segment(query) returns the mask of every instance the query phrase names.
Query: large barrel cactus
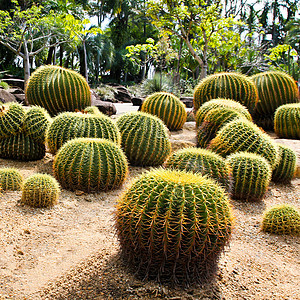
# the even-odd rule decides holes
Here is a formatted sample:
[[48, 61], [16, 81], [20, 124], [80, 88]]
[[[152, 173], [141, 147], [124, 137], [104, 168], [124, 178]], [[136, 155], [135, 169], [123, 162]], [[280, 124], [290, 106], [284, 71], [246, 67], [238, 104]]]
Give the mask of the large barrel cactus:
[[76, 109], [81, 110], [91, 105], [91, 94], [89, 86], [84, 77], [75, 71], [56, 66], [49, 65], [47, 66], [42, 66], [32, 73], [26, 86], [25, 93], [27, 101], [32, 105], [37, 105], [46, 108], [52, 117], [62, 111], [75, 111]]
[[229, 239], [232, 229], [232, 219], [228, 196], [223, 189], [210, 179], [194, 173], [175, 170], [154, 169], [138, 178], [118, 202], [115, 220], [118, 238], [120, 242], [122, 255], [126, 262], [144, 278], [155, 279], [162, 281], [172, 281], [182, 284], [192, 281], [203, 281], [209, 278], [214, 274], [219, 256]]
[[160, 119], [147, 113], [139, 112], [132, 113], [127, 113], [118, 118], [117, 123], [121, 133], [121, 143], [125, 153], [131, 164], [142, 166], [154, 166], [161, 165], [167, 158], [171, 151], [171, 144], [166, 127]]
[[280, 137], [294, 139], [300, 139], [300, 103], [295, 103], [297, 104], [286, 104], [279, 107], [277, 109], [275, 113], [274, 128], [276, 134]]
[[106, 139], [88, 138], [77, 138], [67, 142], [61, 147], [56, 156], [53, 164], [54, 174], [57, 179], [64, 188], [72, 190], [80, 190], [88, 192], [94, 191], [109, 190], [116, 188], [122, 185], [126, 178], [128, 171], [128, 166], [126, 158], [122, 150], [114, 143]]
[[60, 114], [56, 117], [55, 117], [46, 134], [46, 138], [47, 144], [51, 153], [55, 154], [62, 145], [71, 139], [83, 137], [90, 138], [102, 138], [110, 140], [118, 144], [120, 144], [121, 139], [119, 131], [116, 124], [108, 117], [102, 114], [87, 114], [79, 113], [66, 112]]
[[164, 92], [157, 92], [147, 97], [141, 107], [141, 111], [149, 113], [155, 115], [161, 119], [166, 125], [170, 130], [177, 130], [181, 129], [186, 121], [187, 117], [187, 113], [185, 107], [185, 105], [181, 102], [179, 98], [174, 95], [170, 93]]
[[258, 100], [258, 94], [255, 86], [252, 80], [246, 76], [238, 73], [228, 73], [224, 72], [211, 75], [205, 78], [195, 87], [194, 96], [194, 106], [195, 110], [198, 110], [202, 104], [210, 100], [218, 98], [222, 98], [231, 99], [236, 101], [242, 104], [247, 107], [250, 112], [253, 111]]
[[236, 119], [228, 123], [221, 128], [217, 133], [215, 138], [210, 141], [208, 148], [223, 156], [238, 152], [246, 152], [255, 153], [260, 155], [267, 159], [273, 170], [278, 162], [279, 156], [278, 147], [267, 134], [263, 133], [256, 125], [251, 122], [247, 120], [240, 119]]
[[21, 190], [21, 189], [23, 185], [23, 177], [19, 170], [18, 170], [14, 168], [3, 168], [1, 169], [0, 170], [0, 190], [13, 190], [13, 191], [17, 190]]
[[268, 72], [261, 73], [254, 75], [251, 77], [255, 84], [257, 88], [259, 97], [259, 101], [256, 106], [253, 116], [257, 124], [262, 127], [266, 130], [273, 130], [273, 126], [274, 114], [277, 108], [283, 104], [299, 102], [299, 94], [297, 85], [295, 81], [292, 77], [285, 73], [277, 71], [270, 71]]
[[185, 148], [175, 152], [170, 155], [165, 163], [165, 166], [172, 169], [183, 170], [201, 174], [206, 175], [220, 183], [227, 190], [229, 186], [229, 178], [230, 170], [228, 166], [225, 162], [225, 159], [217, 154], [207, 149], [191, 148]]
[[233, 181], [231, 193], [233, 198], [242, 200], [251, 201], [257, 201], [263, 198], [268, 188], [271, 178], [272, 171], [269, 162], [263, 157], [259, 155], [251, 153], [243, 152], [238, 152], [240, 153], [235, 153], [227, 157], [226, 160], [232, 171], [232, 179]]
[[252, 118], [247, 108], [238, 102], [233, 100], [228, 99], [224, 99], [218, 98], [220, 99], [214, 99], [204, 103], [197, 111], [195, 117], [196, 122], [196, 126], [199, 127], [202, 123], [203, 122], [205, 117], [210, 110], [218, 108], [228, 108], [236, 111], [241, 114], [247, 119], [252, 122]]

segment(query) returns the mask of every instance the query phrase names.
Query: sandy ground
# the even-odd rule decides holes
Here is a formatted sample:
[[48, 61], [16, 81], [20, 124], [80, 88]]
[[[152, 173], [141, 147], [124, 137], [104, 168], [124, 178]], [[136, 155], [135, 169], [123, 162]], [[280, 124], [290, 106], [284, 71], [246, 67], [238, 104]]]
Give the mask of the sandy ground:
[[[276, 204], [287, 202], [300, 208], [300, 178], [294, 179], [290, 185], [276, 185], [272, 182], [264, 199], [257, 203], [247, 203], [232, 201], [233, 210], [235, 217], [235, 227], [230, 244], [220, 259], [218, 273], [215, 281], [205, 285], [197, 285], [186, 288], [173, 288], [155, 283], [140, 281], [125, 268], [118, 256], [118, 244], [113, 225], [113, 215], [117, 199], [130, 184], [132, 179], [143, 172], [147, 168], [130, 167], [130, 174], [125, 184], [121, 189], [105, 193], [87, 194], [62, 190], [59, 203], [51, 209], [34, 209], [18, 204], [22, 192], [4, 192], [0, 198], [0, 299], [174, 299], [300, 299], [300, 237], [270, 235], [260, 231], [261, 215], [266, 208]], [[8, 166], [20, 169], [25, 178], [34, 173], [41, 172], [52, 174], [53, 155], [47, 154], [44, 160], [26, 163], [0, 159], [0, 167]], [[195, 143], [194, 123], [187, 123], [182, 131], [172, 133], [171, 139], [175, 149]], [[294, 148], [300, 157], [300, 141], [280, 140]]]

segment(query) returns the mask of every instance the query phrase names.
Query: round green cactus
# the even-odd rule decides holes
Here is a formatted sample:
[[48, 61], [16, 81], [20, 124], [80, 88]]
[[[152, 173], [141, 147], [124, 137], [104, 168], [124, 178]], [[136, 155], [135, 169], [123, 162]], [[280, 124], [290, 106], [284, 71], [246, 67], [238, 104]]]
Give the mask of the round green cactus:
[[296, 82], [292, 77], [285, 73], [277, 71], [267, 71], [269, 72], [260, 73], [252, 76], [251, 78], [254, 82], [257, 88], [259, 97], [259, 101], [257, 104], [253, 115], [256, 122], [260, 126], [267, 130], [273, 130], [273, 123], [274, 113], [278, 107], [284, 104], [291, 103], [295, 103], [299, 102], [299, 94]]
[[210, 110], [206, 115], [201, 125], [198, 129], [197, 134], [197, 147], [205, 148], [208, 144], [215, 136], [218, 130], [227, 123], [235, 119], [244, 118], [242, 114], [233, 109], [226, 107], [217, 107], [217, 108]]
[[229, 178], [230, 170], [228, 166], [225, 162], [225, 159], [213, 152], [209, 150], [205, 149], [189, 148], [185, 148], [175, 152], [169, 157], [165, 163], [165, 166], [172, 169], [183, 170], [201, 174], [206, 175], [220, 183], [227, 190], [229, 186]]
[[68, 141], [72, 139], [81, 137], [92, 138], [102, 138], [110, 140], [120, 145], [121, 138], [120, 133], [116, 124], [108, 117], [102, 114], [89, 114], [65, 112], [60, 114], [56, 117], [55, 117], [46, 134], [46, 138], [47, 144], [51, 153], [55, 154], [62, 145]]
[[86, 107], [83, 111], [85, 113], [94, 114], [98, 114], [103, 115], [103, 113], [95, 106], [90, 106]]
[[50, 207], [56, 204], [58, 200], [60, 192], [59, 185], [55, 178], [49, 175], [36, 173], [32, 175], [25, 180], [24, 185], [22, 191], [21, 203], [29, 206], [41, 208]]
[[13, 190], [11, 191], [21, 190], [21, 189], [23, 185], [23, 177], [19, 171], [20, 170], [18, 170], [14, 168], [3, 168], [1, 169], [0, 170], [0, 190]]
[[122, 115], [118, 118], [117, 123], [121, 133], [121, 143], [124, 151], [131, 164], [141, 166], [154, 166], [161, 165], [167, 158], [171, 151], [171, 144], [166, 127], [160, 119], [150, 114], [141, 112], [134, 112]]
[[52, 120], [50, 116], [46, 110], [44, 108], [36, 106], [33, 106], [27, 111], [24, 119], [22, 131], [28, 136], [37, 141], [43, 143], [45, 143], [45, 137], [46, 131], [50, 124], [51, 124]]
[[206, 115], [210, 110], [218, 108], [228, 108], [236, 111], [241, 114], [247, 119], [252, 122], [252, 118], [247, 108], [238, 102], [233, 100], [228, 99], [224, 99], [218, 98], [220, 99], [214, 99], [204, 103], [201, 107], [197, 110], [195, 118], [196, 120], [196, 126], [199, 127], [202, 123], [203, 122]]
[[21, 127], [23, 123], [25, 114], [25, 110], [24, 109], [20, 104], [16, 103], [7, 103], [1, 106], [0, 107], [0, 139], [10, 137], [11, 135], [15, 135], [19, 132], [21, 131]]
[[60, 149], [55, 157], [53, 165], [54, 174], [57, 179], [64, 188], [72, 190], [80, 190], [89, 192], [94, 191], [109, 190], [120, 187], [126, 179], [128, 171], [128, 166], [126, 158], [122, 150], [114, 143], [106, 139], [88, 138], [76, 138], [64, 144]]
[[170, 93], [164, 92], [157, 92], [147, 97], [143, 103], [141, 107], [141, 111], [155, 115], [161, 119], [166, 125], [170, 130], [177, 130], [181, 129], [186, 121], [187, 117], [187, 113], [185, 107], [185, 105], [181, 102], [179, 98], [174, 95]]
[[34, 140], [30, 137], [21, 132], [16, 135], [12, 135], [7, 138], [0, 139], [0, 157], [3, 158], [16, 160], [27, 161], [33, 161], [41, 159], [45, 156], [45, 144], [38, 142]]
[[154, 278], [164, 281], [170, 281], [183, 283], [206, 280], [214, 274], [219, 256], [230, 237], [232, 229], [232, 216], [228, 197], [224, 190], [212, 180], [201, 175], [183, 171], [156, 169], [144, 174], [135, 181], [118, 202], [115, 221], [117, 233], [121, 246], [121, 252], [123, 257], [128, 264], [138, 269], [140, 275], [150, 279]]
[[286, 204], [282, 204], [280, 205], [274, 206], [267, 210], [264, 214], [262, 224], [262, 230], [265, 232], [281, 235], [285, 234], [290, 235], [300, 235], [300, 212], [294, 207], [290, 205]]
[[215, 138], [210, 141], [208, 148], [214, 151], [222, 156], [226, 156], [233, 153], [240, 152], [246, 152], [255, 153], [260, 155], [267, 159], [273, 170], [278, 163], [279, 158], [278, 147], [272, 139], [266, 134], [261, 131], [256, 125], [251, 122], [247, 120], [240, 119], [236, 119], [228, 123], [221, 128], [217, 133]]
[[275, 133], [280, 137], [294, 139], [300, 139], [300, 103], [295, 103], [297, 104], [288, 104], [278, 107], [275, 113], [274, 126]]
[[293, 178], [296, 172], [297, 164], [297, 156], [294, 150], [293, 150], [286, 146], [280, 144], [278, 145], [279, 155], [279, 162], [278, 164], [273, 171], [272, 176], [272, 181], [277, 182], [287, 183], [291, 181]]
[[271, 167], [267, 160], [263, 157], [259, 155], [252, 153], [243, 152], [239, 152], [231, 155], [226, 158], [226, 162], [230, 167], [232, 171], [232, 177], [233, 183], [231, 192], [234, 199], [244, 200], [249, 201], [256, 201], [262, 199], [266, 192], [270, 183], [272, 174]]
[[252, 80], [246, 76], [238, 73], [228, 73], [224, 72], [208, 76], [201, 81], [196, 87], [194, 93], [194, 107], [196, 111], [199, 109], [202, 104], [212, 99], [221, 98], [231, 99], [236, 101], [246, 106], [251, 113], [253, 111], [258, 100], [258, 95], [257, 90]]
[[32, 73], [26, 86], [25, 93], [27, 101], [32, 105], [37, 105], [47, 109], [51, 116], [58, 114], [59, 112], [81, 110], [91, 105], [91, 94], [89, 86], [84, 77], [75, 71], [56, 66], [49, 65], [40, 67], [34, 72]]

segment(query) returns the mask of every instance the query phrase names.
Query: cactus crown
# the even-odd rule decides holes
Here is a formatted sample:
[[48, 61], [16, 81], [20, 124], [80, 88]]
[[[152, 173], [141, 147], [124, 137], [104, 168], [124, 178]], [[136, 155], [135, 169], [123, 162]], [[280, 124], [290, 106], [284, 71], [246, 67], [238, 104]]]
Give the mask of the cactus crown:
[[14, 168], [4, 168], [0, 169], [0, 189], [5, 190], [21, 190], [21, 189], [23, 185], [23, 177], [19, 171], [20, 170], [18, 170]]

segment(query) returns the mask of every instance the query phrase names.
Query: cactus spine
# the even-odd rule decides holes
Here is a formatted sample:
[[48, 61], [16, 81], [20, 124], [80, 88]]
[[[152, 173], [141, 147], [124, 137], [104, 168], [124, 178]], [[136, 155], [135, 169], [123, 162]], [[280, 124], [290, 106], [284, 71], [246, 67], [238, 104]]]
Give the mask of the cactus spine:
[[231, 99], [236, 101], [246, 106], [250, 112], [252, 112], [258, 100], [258, 94], [255, 86], [251, 79], [244, 75], [237, 73], [225, 73], [225, 72], [208, 76], [199, 83], [196, 87], [194, 93], [194, 107], [196, 112], [202, 104], [212, 99], [221, 98]]
[[274, 128], [275, 132], [279, 137], [295, 139], [300, 139], [300, 103], [295, 103], [297, 104], [289, 104], [283, 105], [279, 107], [278, 108], [275, 113]]
[[181, 102], [179, 98], [174, 95], [170, 93], [164, 92], [157, 92], [147, 97], [141, 107], [141, 111], [155, 115], [161, 119], [166, 125], [170, 130], [177, 130], [181, 129], [186, 121], [187, 117], [187, 113], [185, 107], [185, 105]]
[[80, 190], [89, 192], [93, 191], [110, 190], [121, 186], [127, 177], [128, 170], [128, 166], [126, 158], [119, 146], [109, 140], [93, 138], [76, 138], [65, 143], [60, 149], [55, 157], [53, 165], [54, 174], [57, 179], [64, 188], [72, 190]]
[[117, 121], [117, 126], [119, 127], [121, 134], [122, 147], [131, 164], [141, 166], [154, 166], [161, 165], [167, 158], [171, 151], [171, 145], [166, 126], [163, 123], [160, 119], [147, 113], [139, 112], [132, 113], [127, 113], [119, 117]]
[[21, 203], [29, 206], [41, 208], [50, 207], [56, 204], [58, 200], [60, 192], [59, 185], [57, 181], [51, 176], [46, 174], [42, 174], [36, 173], [25, 180], [24, 185], [22, 191]]
[[181, 171], [157, 169], [144, 174], [136, 180], [119, 201], [117, 208], [115, 223], [123, 257], [128, 264], [138, 269], [141, 276], [158, 279], [162, 281], [172, 281], [182, 283], [197, 281], [202, 281], [209, 278], [214, 273], [219, 255], [228, 241], [232, 230], [232, 217], [228, 198], [224, 190], [213, 181], [200, 175]]
[[14, 168], [4, 168], [0, 169], [0, 190], [10, 190], [14, 191], [17, 190], [21, 190], [21, 189], [23, 185], [23, 177], [19, 171], [20, 170], [18, 170]]
[[240, 153], [235, 153], [227, 157], [226, 160], [232, 171], [233, 186], [232, 187], [232, 198], [249, 201], [256, 201], [262, 199], [266, 192], [268, 188], [271, 178], [272, 171], [270, 166], [267, 160], [261, 156], [256, 154], [244, 152], [238, 152]]
[[47, 109], [51, 116], [53, 116], [62, 111], [75, 111], [76, 109], [81, 110], [91, 105], [91, 94], [89, 86], [84, 78], [78, 73], [74, 71], [60, 67], [48, 65], [49, 66], [42, 66], [32, 73], [25, 89], [25, 94], [29, 104], [42, 106]]

